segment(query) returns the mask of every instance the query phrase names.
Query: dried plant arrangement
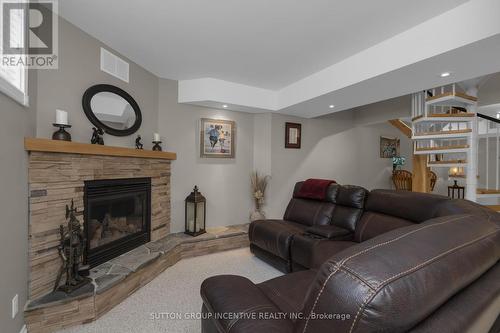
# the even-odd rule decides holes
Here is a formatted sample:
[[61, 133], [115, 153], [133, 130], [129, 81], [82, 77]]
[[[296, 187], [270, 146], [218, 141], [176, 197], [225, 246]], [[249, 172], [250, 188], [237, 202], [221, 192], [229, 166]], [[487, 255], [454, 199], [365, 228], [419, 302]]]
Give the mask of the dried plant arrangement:
[[251, 213], [250, 217], [251, 221], [262, 219], [266, 218], [262, 211], [262, 207], [265, 201], [265, 193], [268, 183], [270, 176], [265, 175], [265, 176], [261, 175], [255, 170], [251, 175], [251, 182], [252, 198], [254, 199], [255, 205], [254, 211]]

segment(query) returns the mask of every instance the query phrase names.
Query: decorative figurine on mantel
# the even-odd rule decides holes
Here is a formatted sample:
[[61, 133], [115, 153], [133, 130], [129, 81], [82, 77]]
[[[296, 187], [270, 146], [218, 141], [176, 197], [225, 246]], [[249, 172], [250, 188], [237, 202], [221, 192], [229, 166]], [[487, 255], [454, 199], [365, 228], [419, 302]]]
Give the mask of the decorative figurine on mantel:
[[[59, 254], [63, 262], [57, 277], [54, 288], [54, 291], [59, 290], [69, 294], [75, 290], [91, 282], [91, 281], [87, 276], [89, 273], [89, 267], [86, 265], [82, 265], [86, 242], [80, 223], [76, 217], [77, 211], [72, 200], [70, 209], [66, 204], [66, 218], [68, 221], [67, 226], [61, 225], [60, 228], [60, 244], [58, 248]], [[66, 278], [64, 284], [60, 286], [61, 278], [64, 273]]]
[[161, 138], [160, 140], [160, 135], [158, 133], [154, 133], [153, 139], [152, 143], [154, 144], [152, 150], [155, 151], [162, 151], [162, 148], [160, 144], [162, 143]]
[[59, 128], [59, 130], [53, 133], [52, 139], [54, 140], [71, 141], [71, 137], [70, 133], [66, 132], [64, 128], [71, 128], [71, 125], [69, 125], [68, 120], [68, 114], [66, 111], [60, 110], [56, 110], [56, 120], [54, 124], [53, 122], [53, 126]]
[[91, 144], [95, 144], [104, 145], [104, 140], [102, 136], [104, 133], [104, 131], [100, 128], [93, 127], [93, 132], [91, 140]]
[[138, 135], [135, 141], [136, 150], [137, 149], [141, 150], [143, 149], [143, 145], [141, 141], [142, 139], [140, 135]]

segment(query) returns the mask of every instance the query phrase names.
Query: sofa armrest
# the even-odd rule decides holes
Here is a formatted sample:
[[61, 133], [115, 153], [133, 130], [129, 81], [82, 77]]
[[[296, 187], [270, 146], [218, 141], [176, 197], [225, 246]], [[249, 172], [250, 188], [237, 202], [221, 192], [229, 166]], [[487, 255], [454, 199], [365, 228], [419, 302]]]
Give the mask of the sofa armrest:
[[352, 233], [348, 230], [334, 225], [319, 225], [317, 226], [313, 226], [306, 229], [306, 232], [314, 235], [329, 239], [333, 239], [346, 236]]
[[254, 332], [273, 332], [282, 333], [294, 331], [292, 322], [284, 317], [281, 311], [256, 285], [246, 278], [240, 276], [226, 275], [221, 275], [206, 279], [201, 286], [201, 295], [205, 307], [210, 315], [202, 320], [210, 320], [217, 329], [218, 332], [247, 333]]

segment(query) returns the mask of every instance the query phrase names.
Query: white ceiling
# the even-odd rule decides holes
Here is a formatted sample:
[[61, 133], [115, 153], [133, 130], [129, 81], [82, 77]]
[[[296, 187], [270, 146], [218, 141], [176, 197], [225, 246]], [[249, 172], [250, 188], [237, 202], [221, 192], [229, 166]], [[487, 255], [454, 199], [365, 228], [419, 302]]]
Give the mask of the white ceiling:
[[209, 77], [268, 89], [277, 90], [338, 62], [461, 4], [467, 0], [379, 0], [375, 1], [359, 0], [147, 0], [135, 1], [113, 0], [61, 0], [59, 11], [63, 17], [160, 77], [181, 80]]
[[[349, 109], [440, 85], [469, 79], [500, 71], [500, 21], [497, 16], [500, 11], [500, 1], [496, 0], [342, 0], [124, 0], [64, 0], [59, 2], [61, 16], [160, 77], [179, 80], [178, 102], [244, 112], [277, 112], [309, 118]], [[449, 70], [453, 75], [443, 79], [438, 74]]]

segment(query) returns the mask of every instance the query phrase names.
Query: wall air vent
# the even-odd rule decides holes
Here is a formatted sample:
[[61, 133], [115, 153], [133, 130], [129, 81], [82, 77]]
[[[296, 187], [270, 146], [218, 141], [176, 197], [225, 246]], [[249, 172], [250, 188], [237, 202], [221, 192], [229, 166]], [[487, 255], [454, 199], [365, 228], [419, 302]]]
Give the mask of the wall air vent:
[[101, 47], [101, 70], [124, 81], [128, 83], [129, 81], [129, 63], [118, 57], [107, 50]]

